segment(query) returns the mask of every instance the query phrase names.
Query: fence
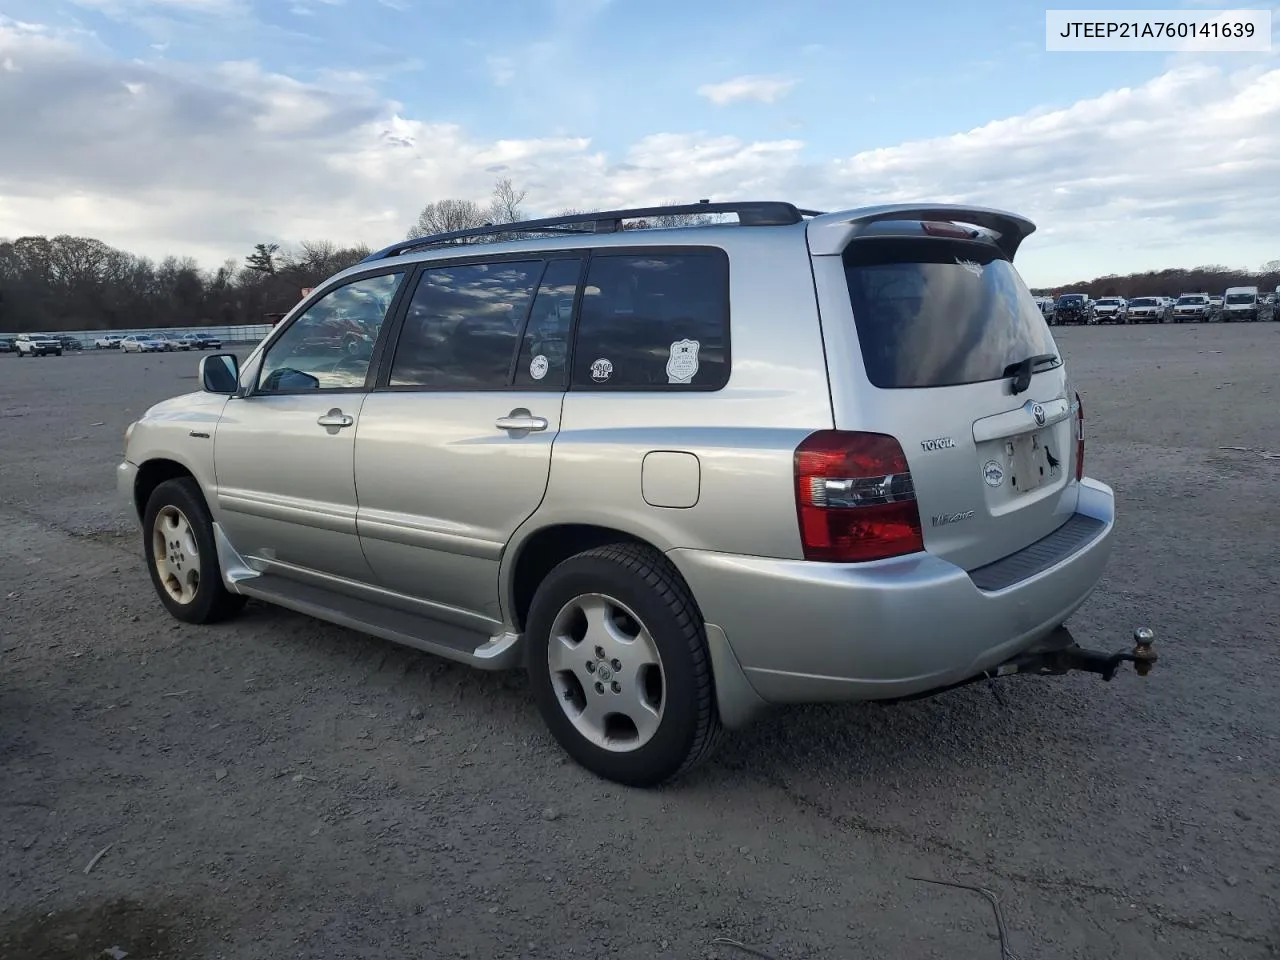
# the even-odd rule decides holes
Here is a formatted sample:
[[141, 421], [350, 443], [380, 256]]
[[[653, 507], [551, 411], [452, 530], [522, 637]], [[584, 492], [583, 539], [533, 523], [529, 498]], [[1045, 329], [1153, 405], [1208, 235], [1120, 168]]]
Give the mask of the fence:
[[[205, 333], [221, 339], [224, 344], [237, 343], [256, 343], [266, 337], [273, 328], [271, 324], [253, 324], [249, 325], [137, 328], [85, 331], [57, 331], [49, 335], [68, 336], [78, 339], [85, 348], [92, 348], [95, 340], [109, 335], [122, 337], [132, 335], [142, 335], [163, 333], [172, 338], [188, 333]], [[11, 339], [18, 334], [0, 334], [0, 338], [7, 338]]]

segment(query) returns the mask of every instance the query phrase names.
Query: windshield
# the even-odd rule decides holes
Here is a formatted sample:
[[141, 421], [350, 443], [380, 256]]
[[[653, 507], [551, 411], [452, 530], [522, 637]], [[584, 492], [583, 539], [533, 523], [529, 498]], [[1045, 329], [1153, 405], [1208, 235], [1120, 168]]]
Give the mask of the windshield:
[[1201, 305], [1205, 303], [1205, 298], [1201, 297], [1185, 296], [1178, 300], [1178, 305]]
[[1007, 366], [1031, 356], [1057, 352], [1049, 328], [1029, 291], [1011, 263], [989, 244], [935, 239], [879, 238], [853, 241], [844, 256], [845, 271], [862, 355], [871, 384], [883, 388], [920, 388], [966, 384], [1003, 378]]
[[1083, 297], [1079, 295], [1065, 295], [1059, 299], [1059, 304], [1064, 305], [1077, 305], [1083, 302]]
[[1130, 306], [1148, 307], [1157, 305], [1157, 301], [1152, 298], [1139, 298], [1130, 301]]
[[1103, 299], [1096, 302], [1100, 306], [1118, 306], [1121, 301], [1114, 299]]
[[1246, 294], [1232, 294], [1227, 296], [1226, 303], [1231, 304], [1253, 304], [1256, 300], [1256, 295], [1250, 293]]

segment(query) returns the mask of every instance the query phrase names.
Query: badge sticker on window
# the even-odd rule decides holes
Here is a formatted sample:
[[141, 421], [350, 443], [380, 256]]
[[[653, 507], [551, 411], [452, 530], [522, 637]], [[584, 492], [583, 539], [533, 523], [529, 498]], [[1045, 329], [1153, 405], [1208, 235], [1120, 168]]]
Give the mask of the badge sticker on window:
[[609, 379], [613, 371], [613, 364], [607, 359], [601, 358], [593, 362], [590, 369], [590, 374], [592, 379], [597, 382], [604, 382]]
[[534, 380], [542, 380], [547, 374], [549, 370], [549, 361], [545, 355], [540, 354], [532, 358], [529, 369], [530, 375]]
[[956, 257], [956, 263], [980, 279], [983, 275], [983, 269], [982, 265], [974, 261], [966, 260]]
[[669, 384], [689, 384], [698, 371], [699, 367], [698, 356], [701, 342], [694, 340], [684, 339], [671, 343], [670, 348], [670, 354], [666, 369], [669, 379]]

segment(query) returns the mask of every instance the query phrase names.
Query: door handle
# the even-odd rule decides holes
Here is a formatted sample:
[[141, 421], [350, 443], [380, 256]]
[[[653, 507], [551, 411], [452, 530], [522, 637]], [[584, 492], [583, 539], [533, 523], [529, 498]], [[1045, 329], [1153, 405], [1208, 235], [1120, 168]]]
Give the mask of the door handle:
[[340, 409], [336, 408], [331, 410], [326, 414], [322, 415], [317, 419], [317, 423], [324, 427], [333, 428], [350, 427], [354, 422], [354, 418], [349, 415], [343, 414]]
[[497, 418], [495, 425], [498, 429], [510, 431], [522, 431], [537, 432], [546, 430], [550, 424], [546, 418], [531, 415], [525, 411], [513, 411], [510, 415]]

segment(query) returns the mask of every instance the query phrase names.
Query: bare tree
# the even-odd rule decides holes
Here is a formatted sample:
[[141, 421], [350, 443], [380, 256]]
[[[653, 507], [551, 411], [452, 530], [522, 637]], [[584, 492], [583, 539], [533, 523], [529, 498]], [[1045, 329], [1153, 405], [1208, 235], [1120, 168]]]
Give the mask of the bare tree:
[[419, 237], [468, 229], [483, 226], [488, 220], [489, 212], [474, 201], [458, 199], [446, 199], [428, 204], [421, 211], [416, 222], [407, 233], [406, 239], [414, 239]]
[[490, 222], [497, 224], [518, 222], [524, 218], [521, 206], [527, 196], [527, 190], [515, 188], [510, 178], [500, 178], [495, 182], [490, 207]]

